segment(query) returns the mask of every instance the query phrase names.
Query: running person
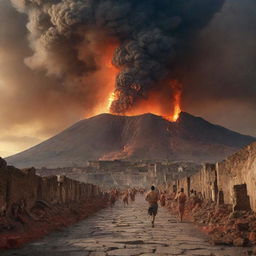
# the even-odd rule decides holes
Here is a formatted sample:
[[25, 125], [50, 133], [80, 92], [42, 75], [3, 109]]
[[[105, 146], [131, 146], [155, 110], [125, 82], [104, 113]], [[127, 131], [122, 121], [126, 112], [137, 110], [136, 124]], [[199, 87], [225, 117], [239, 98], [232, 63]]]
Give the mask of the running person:
[[129, 192], [127, 191], [125, 191], [124, 195], [122, 200], [123, 200], [124, 207], [129, 205], [127, 204], [129, 203], [128, 200], [129, 196]]
[[158, 209], [158, 205], [159, 195], [157, 191], [156, 191], [154, 186], [152, 186], [151, 189], [152, 190], [147, 193], [145, 200], [148, 201], [149, 204], [148, 213], [152, 218], [152, 227], [154, 227], [155, 218], [157, 214]]
[[113, 207], [117, 199], [115, 192], [116, 191], [111, 191], [110, 199], [110, 203], [111, 209]]
[[181, 190], [178, 194], [176, 198], [178, 201], [178, 205], [180, 220], [182, 223], [184, 213], [185, 211], [185, 207], [186, 199], [187, 199], [183, 188], [181, 188]]

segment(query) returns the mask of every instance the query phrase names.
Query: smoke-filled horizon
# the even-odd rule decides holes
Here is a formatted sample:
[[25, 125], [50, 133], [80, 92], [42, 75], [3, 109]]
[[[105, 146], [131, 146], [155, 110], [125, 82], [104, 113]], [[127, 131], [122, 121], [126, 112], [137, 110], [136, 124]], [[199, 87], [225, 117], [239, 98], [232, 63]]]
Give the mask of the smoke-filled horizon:
[[[2, 134], [0, 138], [2, 145], [22, 141], [22, 149], [38, 142], [87, 115], [96, 114], [99, 105], [107, 100], [108, 94], [114, 90], [119, 97], [112, 103], [111, 110], [116, 113], [124, 113], [153, 92], [161, 93], [159, 102], [170, 108], [166, 103], [172, 96], [172, 87], [163, 81], [178, 79], [183, 84], [182, 109], [234, 130], [256, 136], [255, 121], [255, 90], [256, 75], [255, 50], [255, 3], [251, 0], [226, 0], [223, 6], [224, 0], [203, 0], [121, 1], [86, 1], [56, 0], [52, 1], [24, 0], [3, 0], [0, 4], [0, 18], [1, 22], [0, 39], [1, 68], [0, 73], [0, 117]], [[6, 155], [20, 150], [13, 147]], [[112, 62], [112, 67], [107, 66]]]
[[159, 91], [168, 77], [178, 78], [173, 74], [177, 63], [183, 62], [182, 59], [186, 59], [186, 52], [193, 46], [197, 32], [209, 22], [215, 13], [221, 9], [225, 0], [132, 0], [128, 1], [124, 0], [63, 0], [45, 1], [31, 0], [27, 1], [11, 0], [17, 10], [27, 15], [28, 20], [27, 25], [29, 41], [33, 54], [25, 59], [25, 63], [32, 69], [44, 70], [49, 75], [53, 75], [61, 80], [64, 87], [74, 92], [73, 88], [84, 96], [86, 101], [88, 97], [87, 90], [92, 91], [93, 95], [89, 95], [92, 101], [91, 105], [97, 104], [94, 99], [94, 95], [100, 94], [106, 86], [106, 81], [97, 81], [97, 88], [92, 80], [87, 79], [103, 67], [98, 54], [104, 55], [106, 44], [116, 44], [113, 53], [112, 60], [113, 65], [118, 68], [114, 83], [115, 98], [110, 107], [112, 113], [124, 113], [133, 108], [138, 101], [147, 97], [152, 90]]

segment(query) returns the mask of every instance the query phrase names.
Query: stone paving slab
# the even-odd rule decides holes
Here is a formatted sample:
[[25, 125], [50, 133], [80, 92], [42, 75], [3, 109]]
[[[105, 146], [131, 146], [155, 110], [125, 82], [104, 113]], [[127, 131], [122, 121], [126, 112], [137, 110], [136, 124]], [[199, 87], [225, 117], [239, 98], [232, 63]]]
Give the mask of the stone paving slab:
[[208, 243], [207, 238], [197, 230], [193, 224], [189, 223], [178, 223], [176, 216], [171, 216], [165, 208], [160, 208], [156, 220], [155, 228], [151, 227], [149, 219], [147, 215], [147, 205], [143, 197], [138, 197], [135, 202], [124, 208], [120, 202], [117, 202], [115, 206], [101, 211], [83, 221], [76, 224], [71, 227], [67, 228], [62, 232], [53, 233], [41, 240], [27, 245], [22, 249], [0, 252], [0, 256], [138, 256], [167, 256], [171, 255], [198, 256], [245, 256], [246, 248], [239, 248], [220, 246], [213, 246]]

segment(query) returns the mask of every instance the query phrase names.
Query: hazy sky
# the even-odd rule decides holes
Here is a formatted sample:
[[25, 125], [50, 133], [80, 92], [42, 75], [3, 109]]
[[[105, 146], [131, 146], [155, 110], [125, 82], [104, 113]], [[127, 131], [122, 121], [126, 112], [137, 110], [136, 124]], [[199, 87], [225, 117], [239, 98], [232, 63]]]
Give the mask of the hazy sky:
[[[212, 122], [242, 133], [256, 136], [256, 2], [252, 0], [226, 0], [221, 12], [217, 13], [209, 24], [197, 35], [195, 48], [189, 53], [187, 63], [183, 63], [177, 72], [180, 74], [180, 80], [183, 84], [182, 110], [204, 118]], [[58, 77], [45, 74], [44, 70], [29, 68], [23, 60], [32, 55], [31, 46], [28, 41], [27, 18], [24, 14], [18, 13], [11, 4], [9, 0], [1, 0], [0, 5], [0, 156], [4, 157], [13, 154], [30, 147], [57, 133], [82, 118], [93, 110], [88, 110], [88, 98], [95, 96], [91, 90], [81, 92], [72, 90], [68, 87], [63, 87], [63, 81]], [[80, 96], [85, 93], [89, 96], [86, 99]]]

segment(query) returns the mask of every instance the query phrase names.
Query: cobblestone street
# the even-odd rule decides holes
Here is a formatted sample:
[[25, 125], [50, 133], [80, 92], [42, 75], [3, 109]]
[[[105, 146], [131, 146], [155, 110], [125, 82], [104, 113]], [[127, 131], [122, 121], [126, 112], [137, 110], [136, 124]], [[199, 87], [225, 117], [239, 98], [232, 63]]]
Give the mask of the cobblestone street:
[[39, 241], [29, 244], [21, 249], [3, 252], [0, 253], [3, 256], [102, 256], [127, 256], [138, 255], [142, 256], [159, 255], [191, 255], [242, 256], [246, 250], [242, 248], [211, 246], [207, 241], [207, 237], [198, 232], [194, 225], [189, 223], [178, 223], [176, 217], [169, 214], [165, 208], [159, 208], [159, 214], [157, 215], [155, 228], [151, 228], [150, 222], [147, 213], [147, 205], [143, 197], [139, 196], [135, 202], [124, 208], [119, 200], [116, 204], [113, 209], [109, 208], [103, 210], [91, 217], [77, 224], [62, 231], [54, 233]]

